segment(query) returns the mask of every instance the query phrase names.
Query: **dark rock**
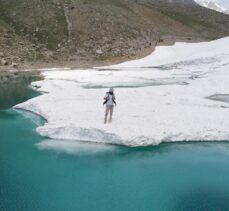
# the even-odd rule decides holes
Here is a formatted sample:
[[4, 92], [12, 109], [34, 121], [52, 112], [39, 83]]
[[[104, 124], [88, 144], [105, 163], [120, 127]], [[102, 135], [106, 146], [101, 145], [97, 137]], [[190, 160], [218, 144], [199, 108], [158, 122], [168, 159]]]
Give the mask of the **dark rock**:
[[14, 62], [11, 64], [11, 67], [16, 68], [18, 68], [18, 64]]
[[5, 66], [10, 64], [9, 63], [9, 62], [3, 58], [1, 60], [1, 65]]

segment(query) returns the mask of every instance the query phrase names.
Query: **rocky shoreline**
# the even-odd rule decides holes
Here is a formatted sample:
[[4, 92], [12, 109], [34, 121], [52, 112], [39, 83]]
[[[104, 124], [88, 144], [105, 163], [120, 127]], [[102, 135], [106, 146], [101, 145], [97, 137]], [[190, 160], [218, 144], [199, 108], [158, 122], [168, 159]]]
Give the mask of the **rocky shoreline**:
[[[1, 51], [0, 54], [0, 60], [4, 62], [0, 62], [0, 75], [2, 71], [3, 72], [20, 71], [31, 71], [40, 70], [44, 68], [67, 68], [71, 69], [88, 68], [113, 65], [127, 61], [138, 59], [140, 59], [147, 56], [152, 53], [155, 49], [156, 47], [161, 46], [169, 46], [174, 45], [175, 42], [189, 42], [194, 43], [198, 42], [209, 41], [208, 39], [201, 39], [195, 38], [191, 39], [175, 37], [171, 38], [168, 37], [164, 40], [159, 42], [154, 45], [140, 49], [137, 50], [130, 55], [112, 57], [108, 57], [105, 59], [101, 59], [97, 58], [96, 60], [92, 58], [86, 57], [82, 58], [80, 57], [75, 60], [72, 61], [69, 59], [65, 61], [59, 60], [51, 60], [48, 62], [43, 62], [38, 60], [29, 62], [30, 61], [24, 62], [20, 62], [16, 63], [12, 58], [6, 58], [1, 56]], [[1, 84], [1, 79], [0, 82]]]

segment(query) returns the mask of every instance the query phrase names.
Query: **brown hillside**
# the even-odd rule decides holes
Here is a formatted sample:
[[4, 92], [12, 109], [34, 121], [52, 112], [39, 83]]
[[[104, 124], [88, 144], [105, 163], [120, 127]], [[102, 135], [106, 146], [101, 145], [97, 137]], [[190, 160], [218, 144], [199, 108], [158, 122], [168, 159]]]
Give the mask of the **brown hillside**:
[[201, 7], [196, 4], [191, 0], [31, 0], [27, 1], [23, 0], [0, 0], [0, 57], [8, 63], [15, 62], [19, 63], [34, 62], [71, 62], [75, 63], [84, 61], [84, 63], [103, 62], [117, 61], [121, 59], [133, 58], [138, 57], [150, 51], [157, 45], [172, 43], [175, 41], [196, 41], [211, 40], [229, 35], [229, 16]]

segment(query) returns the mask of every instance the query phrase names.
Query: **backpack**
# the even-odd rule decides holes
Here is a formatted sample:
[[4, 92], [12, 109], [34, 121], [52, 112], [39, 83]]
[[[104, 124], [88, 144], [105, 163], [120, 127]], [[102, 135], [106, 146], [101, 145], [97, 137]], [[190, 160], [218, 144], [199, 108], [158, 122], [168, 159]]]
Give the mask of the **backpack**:
[[103, 101], [103, 105], [107, 103], [109, 99], [109, 95], [112, 95], [112, 100], [115, 105], [116, 105], [115, 97], [114, 94], [110, 94], [109, 92], [105, 93], [107, 94], [107, 96], [104, 102]]

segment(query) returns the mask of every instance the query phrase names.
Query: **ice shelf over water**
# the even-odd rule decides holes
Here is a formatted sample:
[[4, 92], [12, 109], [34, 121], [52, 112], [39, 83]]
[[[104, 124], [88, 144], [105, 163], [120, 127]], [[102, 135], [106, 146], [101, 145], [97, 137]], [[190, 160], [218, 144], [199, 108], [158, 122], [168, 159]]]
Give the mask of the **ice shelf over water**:
[[[16, 106], [36, 113], [41, 115], [48, 120], [44, 125], [37, 128], [37, 132], [43, 136], [62, 141], [80, 141], [118, 144], [130, 146], [138, 146], [155, 145], [162, 142], [185, 141], [214, 141], [229, 140], [229, 105], [227, 101], [220, 101], [210, 98], [216, 95], [225, 96], [229, 95], [229, 38], [225, 38], [214, 41], [199, 43], [177, 43], [173, 46], [158, 47], [155, 52], [145, 58], [112, 66], [85, 70], [49, 71], [44, 72], [45, 80], [31, 84], [44, 94]], [[114, 87], [117, 100], [117, 106], [114, 111], [114, 118], [112, 124], [103, 124], [104, 116], [103, 97], [110, 86]]]

